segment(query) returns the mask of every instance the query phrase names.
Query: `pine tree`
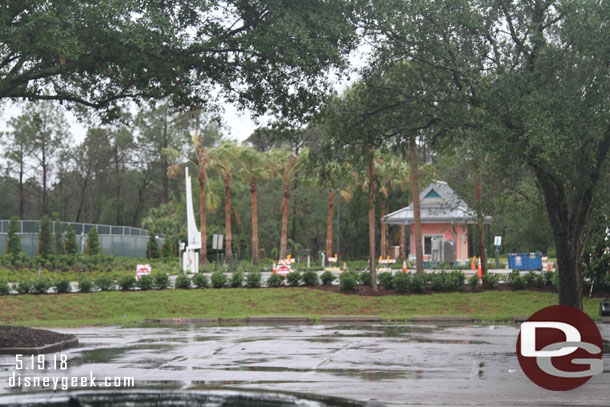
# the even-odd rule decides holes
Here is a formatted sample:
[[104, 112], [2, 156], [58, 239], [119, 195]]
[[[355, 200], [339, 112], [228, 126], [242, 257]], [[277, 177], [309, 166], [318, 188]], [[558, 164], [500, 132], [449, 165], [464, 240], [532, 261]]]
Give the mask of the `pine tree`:
[[40, 222], [39, 243], [39, 254], [42, 258], [46, 258], [53, 253], [53, 241], [51, 229], [51, 222], [49, 217], [45, 215], [42, 218]]
[[171, 238], [167, 237], [166, 237], [161, 249], [161, 256], [165, 258], [166, 257], [173, 257], [173, 252], [174, 242]]
[[96, 226], [93, 226], [88, 235], [87, 244], [88, 250], [88, 254], [91, 255], [96, 255], [101, 254], [101, 250], [97, 228]]
[[18, 235], [19, 231], [19, 217], [15, 216], [11, 218], [8, 229], [8, 244], [7, 253], [17, 256], [22, 251], [21, 242], [20, 236]]
[[150, 258], [159, 258], [160, 256], [159, 248], [154, 234], [150, 234], [149, 236], [149, 240], [147, 244], [147, 257]]
[[78, 246], [77, 244], [75, 232], [71, 225], [68, 225], [66, 231], [66, 236], [65, 253], [70, 255], [74, 255], [78, 254]]
[[62, 224], [60, 220], [56, 218], [55, 225], [55, 253], [59, 255], [61, 255], [65, 254], [65, 245], [64, 238], [62, 234]]

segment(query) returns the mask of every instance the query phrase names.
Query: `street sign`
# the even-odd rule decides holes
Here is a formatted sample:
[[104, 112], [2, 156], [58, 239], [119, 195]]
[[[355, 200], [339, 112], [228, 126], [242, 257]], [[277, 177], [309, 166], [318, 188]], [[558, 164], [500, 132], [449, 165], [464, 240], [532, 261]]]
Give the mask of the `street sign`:
[[151, 269], [150, 265], [146, 264], [138, 264], [136, 270], [136, 280], [138, 280], [144, 275], [150, 275], [151, 273]]
[[220, 234], [214, 234], [213, 237], [213, 244], [212, 248], [216, 250], [221, 250], [223, 249], [223, 245], [224, 235]]
[[495, 236], [494, 239], [494, 245], [497, 246], [501, 246], [502, 237], [500, 236]]

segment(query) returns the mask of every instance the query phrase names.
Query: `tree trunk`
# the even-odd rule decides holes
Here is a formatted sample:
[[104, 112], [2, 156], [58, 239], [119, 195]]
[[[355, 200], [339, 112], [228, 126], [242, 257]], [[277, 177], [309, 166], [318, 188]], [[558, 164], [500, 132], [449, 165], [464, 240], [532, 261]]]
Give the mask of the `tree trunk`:
[[335, 199], [336, 196], [335, 191], [331, 190], [328, 196], [328, 205], [327, 226], [326, 247], [325, 254], [326, 260], [328, 263], [328, 258], [332, 256], [332, 246], [333, 240], [332, 236], [333, 230], [333, 214]]
[[370, 269], [371, 275], [371, 286], [374, 291], [377, 291], [376, 268], [376, 257], [375, 224], [375, 187], [374, 180], [375, 170], [374, 149], [370, 147], [369, 152], [368, 186], [368, 200], [369, 208], [368, 212], [369, 242]]
[[258, 231], [257, 194], [257, 186], [256, 179], [253, 177], [251, 180], [250, 187], [252, 207], [252, 258], [253, 264], [258, 265], [259, 263], [259, 252]]
[[89, 171], [87, 171], [85, 175], [85, 178], [83, 182], [83, 187], [82, 187], [80, 196], [79, 205], [77, 211], [75, 222], [79, 222], [83, 206], [84, 206], [85, 195], [89, 178]]
[[117, 201], [116, 206], [116, 224], [121, 226], [122, 222], [122, 210], [121, 191], [120, 168], [119, 156], [118, 152], [118, 148], [119, 147], [115, 146], [115, 161], [116, 193], [116, 197]]
[[162, 177], [162, 203], [169, 203], [169, 178], [167, 172], [168, 165], [167, 155], [165, 149], [169, 147], [168, 136], [168, 107], [166, 104], [165, 108], [163, 122], [163, 147], [161, 151]]
[[286, 259], [287, 239], [287, 226], [289, 205], [290, 191], [290, 181], [284, 181], [283, 200], [281, 209], [282, 213], [282, 225], [280, 247], [280, 252], [279, 259]]
[[226, 254], [226, 261], [231, 264], [232, 260], [232, 251], [231, 220], [231, 209], [230, 188], [230, 184], [231, 176], [227, 174], [224, 179], [225, 189], [225, 203], [226, 201], [225, 212], [226, 236], [225, 238], [226, 244], [225, 252]]
[[[388, 254], [387, 231], [387, 225], [382, 219], [381, 224], [380, 249], [380, 253], [383, 258], [386, 258]], [[381, 203], [381, 219], [386, 215], [386, 199], [383, 199]]]
[[24, 186], [23, 179], [24, 171], [23, 156], [20, 161], [19, 178], [19, 219], [22, 220], [24, 219]]
[[410, 140], [410, 177], [413, 202], [414, 218], [414, 234], [413, 238], [414, 242], [416, 258], [416, 273], [419, 274], [424, 273], [423, 264], [422, 233], [421, 232], [421, 215], [420, 200], [418, 182], [419, 175], [418, 172], [418, 162], [416, 137], [412, 136]]
[[206, 203], [206, 197], [205, 186], [207, 179], [207, 172], [205, 168], [200, 161], [198, 171], [198, 178], [200, 189], [200, 226], [201, 244], [201, 248], [199, 254], [199, 263], [203, 265], [207, 264], [207, 226]]
[[475, 199], [476, 203], [477, 223], [477, 227], [480, 259], [482, 271], [483, 275], [487, 273], [487, 269], [486, 246], [484, 232], [483, 220], [482, 199], [482, 179], [479, 166], [475, 162]]

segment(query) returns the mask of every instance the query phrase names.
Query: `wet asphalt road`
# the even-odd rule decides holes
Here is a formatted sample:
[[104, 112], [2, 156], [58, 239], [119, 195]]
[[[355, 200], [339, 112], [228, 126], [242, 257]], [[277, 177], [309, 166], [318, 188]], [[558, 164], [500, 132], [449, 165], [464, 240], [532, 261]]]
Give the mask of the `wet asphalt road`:
[[[364, 401], [375, 399], [387, 405], [542, 405], [546, 406], [581, 405], [610, 406], [610, 353], [604, 354], [604, 373], [594, 377], [584, 386], [569, 392], [550, 392], [536, 386], [522, 373], [515, 355], [515, 346], [518, 328], [514, 326], [464, 326], [446, 327], [419, 325], [202, 326], [184, 325], [131, 328], [108, 327], [99, 328], [62, 329], [57, 331], [76, 334], [82, 346], [67, 351], [68, 369], [64, 371], [31, 372], [21, 371], [22, 375], [112, 376], [135, 377], [137, 387], [176, 389], [237, 388], [320, 394]], [[0, 355], [0, 394], [19, 392], [8, 386], [8, 380], [15, 370], [15, 356]], [[599, 324], [605, 342], [610, 340], [610, 324]]]

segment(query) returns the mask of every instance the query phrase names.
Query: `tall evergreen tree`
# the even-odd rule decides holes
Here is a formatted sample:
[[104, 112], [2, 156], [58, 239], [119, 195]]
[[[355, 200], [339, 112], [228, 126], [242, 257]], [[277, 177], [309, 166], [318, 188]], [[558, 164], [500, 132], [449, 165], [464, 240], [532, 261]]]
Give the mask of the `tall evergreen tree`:
[[53, 238], [51, 228], [51, 222], [49, 217], [45, 214], [40, 221], [39, 240], [39, 254], [42, 258], [46, 258], [53, 253]]
[[62, 232], [62, 225], [61, 221], [57, 218], [54, 225], [55, 229], [55, 253], [59, 255], [61, 255], [65, 254], [65, 245], [64, 238]]
[[66, 254], [73, 255], [75, 255], [79, 253], [75, 232], [71, 225], [67, 225], [69, 226], [66, 229], [66, 239], [65, 250]]
[[87, 251], [88, 255], [97, 255], [101, 253], [101, 249], [99, 239], [99, 233], [98, 235], [97, 227], [94, 225], [91, 229], [88, 235], [87, 242]]
[[18, 235], [20, 222], [18, 217], [14, 215], [10, 220], [8, 228], [8, 237], [7, 235], [8, 240], [7, 249], [8, 253], [16, 256], [20, 254], [22, 250], [20, 236]]

